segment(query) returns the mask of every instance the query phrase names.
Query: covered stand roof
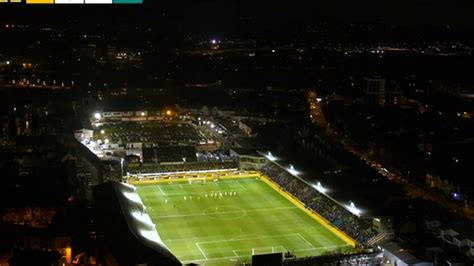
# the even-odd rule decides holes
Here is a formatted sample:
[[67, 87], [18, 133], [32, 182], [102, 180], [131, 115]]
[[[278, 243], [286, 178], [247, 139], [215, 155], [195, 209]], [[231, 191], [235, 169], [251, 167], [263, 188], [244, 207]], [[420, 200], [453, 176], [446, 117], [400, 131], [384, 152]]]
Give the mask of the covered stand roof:
[[120, 265], [133, 265], [137, 264], [158, 265], [182, 265], [179, 261], [171, 252], [161, 240], [155, 227], [147, 213], [134, 187], [116, 182], [107, 182], [93, 188], [93, 205], [96, 212], [99, 228], [104, 234], [106, 243], [111, 249], [114, 256]]

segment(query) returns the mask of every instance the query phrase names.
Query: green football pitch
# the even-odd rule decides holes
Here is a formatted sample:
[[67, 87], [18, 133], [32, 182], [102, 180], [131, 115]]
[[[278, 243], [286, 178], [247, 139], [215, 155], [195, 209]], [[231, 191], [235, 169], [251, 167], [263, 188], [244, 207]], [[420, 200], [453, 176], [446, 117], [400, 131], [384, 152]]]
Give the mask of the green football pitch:
[[141, 198], [164, 243], [182, 263], [195, 263], [209, 265], [230, 265], [251, 261], [252, 254], [260, 254], [276, 252], [291, 252], [298, 257], [318, 255], [343, 249], [347, 251], [351, 249], [346, 243], [257, 177], [251, 177], [243, 179], [232, 179], [191, 183], [185, 182], [161, 183], [157, 184], [137, 185], [137, 191]]

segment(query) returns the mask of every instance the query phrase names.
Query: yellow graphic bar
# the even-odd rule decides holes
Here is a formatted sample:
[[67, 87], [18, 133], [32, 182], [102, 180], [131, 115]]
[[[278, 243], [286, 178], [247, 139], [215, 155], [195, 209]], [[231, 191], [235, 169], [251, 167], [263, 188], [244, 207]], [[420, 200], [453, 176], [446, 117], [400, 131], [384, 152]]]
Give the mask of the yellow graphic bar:
[[29, 4], [54, 4], [54, 0], [26, 0], [26, 3]]

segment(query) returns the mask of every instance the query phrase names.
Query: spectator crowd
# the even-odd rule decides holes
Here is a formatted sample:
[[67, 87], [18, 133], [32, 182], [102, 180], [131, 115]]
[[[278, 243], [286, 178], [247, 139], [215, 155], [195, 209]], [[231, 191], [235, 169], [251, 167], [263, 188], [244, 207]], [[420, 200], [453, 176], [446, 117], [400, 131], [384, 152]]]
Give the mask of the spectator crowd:
[[293, 176], [275, 164], [269, 163], [261, 169], [263, 173], [277, 183], [284, 189], [297, 198], [309, 208], [321, 215], [336, 227], [343, 231], [360, 243], [365, 243], [372, 237], [376, 235], [376, 232], [372, 228], [370, 220], [363, 219], [356, 216], [312, 187]]
[[206, 170], [229, 169], [234, 169], [238, 168], [237, 162], [194, 162], [192, 163], [170, 164], [144, 164], [140, 166], [134, 167], [129, 167], [125, 170], [130, 174], [151, 173], [179, 172], [188, 171]]

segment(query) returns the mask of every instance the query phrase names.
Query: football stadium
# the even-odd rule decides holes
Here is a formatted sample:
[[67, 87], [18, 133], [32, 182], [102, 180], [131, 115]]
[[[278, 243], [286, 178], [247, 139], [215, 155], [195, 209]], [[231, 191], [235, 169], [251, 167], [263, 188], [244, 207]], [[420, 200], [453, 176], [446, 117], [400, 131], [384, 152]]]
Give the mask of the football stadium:
[[187, 180], [140, 182], [135, 183], [137, 191], [163, 242], [182, 263], [196, 263], [210, 265], [219, 265], [250, 262], [251, 255], [281, 252], [285, 254], [289, 253], [298, 257], [319, 255], [331, 252], [350, 252], [354, 246], [354, 241], [332, 227], [321, 217], [307, 209], [298, 201], [266, 177], [256, 173], [246, 173], [241, 175], [216, 178], [191, 178]]
[[[120, 162], [120, 183], [117, 179], [94, 186], [93, 196], [95, 209], [100, 211], [98, 223], [113, 252], [122, 264], [134, 264], [147, 262], [151, 265], [181, 265], [186, 264], [213, 265], [260, 265], [257, 260], [282, 262], [286, 265], [296, 265], [303, 260], [313, 264], [325, 259], [346, 260], [363, 260], [379, 242], [390, 237], [390, 220], [380, 216], [380, 212], [368, 203], [376, 202], [380, 191], [372, 182], [363, 185], [353, 183], [360, 180], [314, 174], [297, 160], [288, 161], [283, 157], [276, 158], [271, 152], [240, 148], [232, 148], [226, 154], [198, 138], [189, 138], [187, 132], [203, 132], [200, 136], [209, 140], [217, 137], [206, 131], [207, 122], [201, 126], [187, 123], [169, 125], [163, 122], [153, 125], [144, 124], [109, 123], [107, 128], [97, 130], [97, 134], [111, 141], [101, 151], [106, 158], [110, 152], [125, 155]], [[168, 145], [159, 144], [160, 139], [152, 139], [140, 145], [135, 139], [153, 135], [156, 130], [166, 131]], [[361, 193], [367, 196], [368, 191], [374, 191], [368, 202], [362, 201]], [[371, 188], [363, 191], [353, 191], [354, 186]], [[110, 144], [115, 142], [122, 143], [123, 151]], [[184, 137], [191, 142], [180, 145]], [[126, 247], [118, 243], [129, 243]]]

